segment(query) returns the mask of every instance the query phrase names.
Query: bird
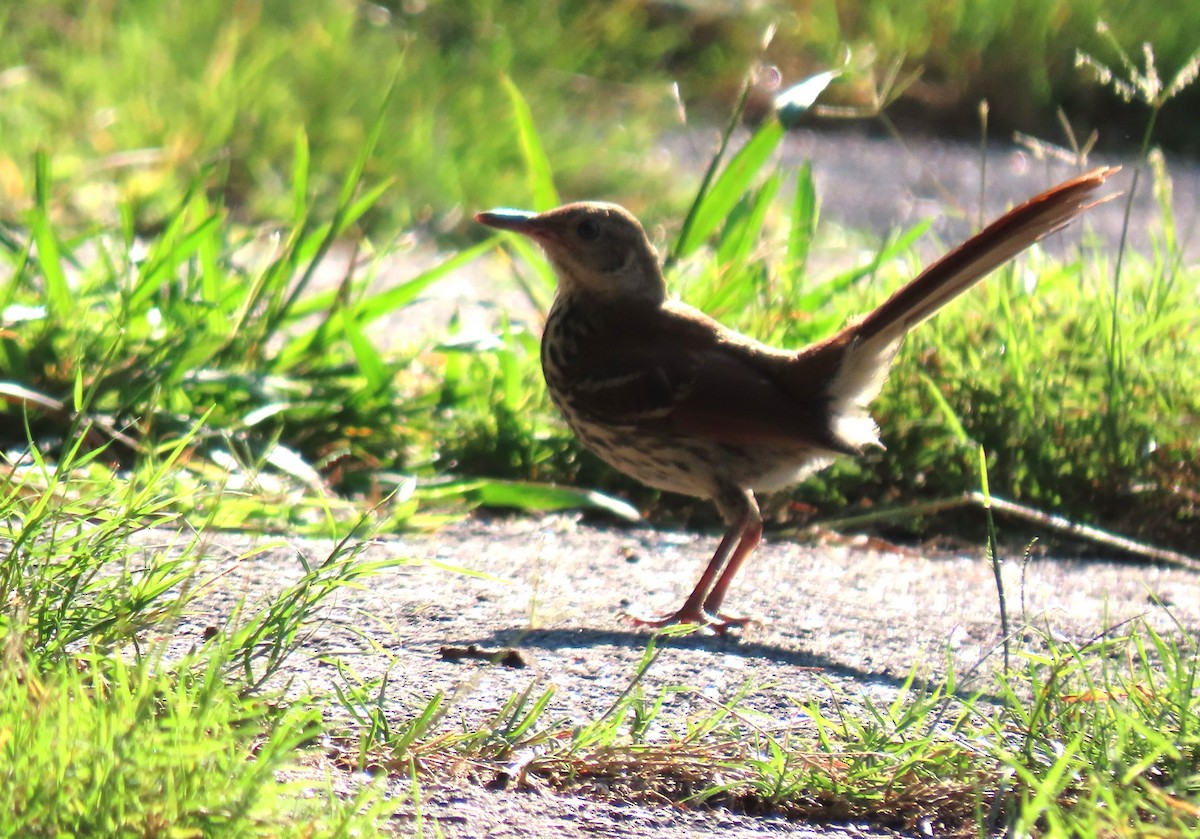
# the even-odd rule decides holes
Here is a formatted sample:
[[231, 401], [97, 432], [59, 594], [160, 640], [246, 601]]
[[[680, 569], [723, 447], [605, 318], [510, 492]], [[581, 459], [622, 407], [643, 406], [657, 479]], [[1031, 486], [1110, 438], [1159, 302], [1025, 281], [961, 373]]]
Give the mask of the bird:
[[556, 274], [557, 286], [541, 339], [540, 360], [549, 396], [579, 440], [612, 467], [653, 488], [710, 500], [728, 527], [691, 593], [677, 610], [657, 617], [632, 616], [642, 625], [694, 624], [716, 635], [750, 620], [722, 609], [733, 579], [762, 538], [763, 520], [755, 495], [789, 488], [843, 455], [855, 456], [880, 445], [879, 431], [867, 408], [881, 389], [904, 335], [1002, 264], [1110, 196], [1096, 194], [1117, 167], [1101, 167], [1066, 181], [1019, 205], [941, 257], [871, 311], [823, 339], [800, 349], [775, 348], [735, 331], [685, 303], [671, 299], [655, 249], [635, 216], [617, 204], [589, 201], [571, 203], [540, 213], [501, 208], [475, 214], [477, 223], [526, 236], [540, 246]]

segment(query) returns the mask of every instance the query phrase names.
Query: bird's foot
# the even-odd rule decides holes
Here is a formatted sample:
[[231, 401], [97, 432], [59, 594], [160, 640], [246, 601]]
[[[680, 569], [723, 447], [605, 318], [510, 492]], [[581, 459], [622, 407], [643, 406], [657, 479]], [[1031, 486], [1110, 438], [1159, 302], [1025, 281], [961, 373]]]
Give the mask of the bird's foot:
[[685, 606], [675, 612], [655, 617], [642, 615], [632, 612], [625, 612], [624, 615], [640, 626], [646, 626], [654, 628], [695, 625], [701, 634], [723, 636], [730, 628], [739, 628], [753, 622], [752, 618], [727, 614], [720, 612], [713, 614], [699, 608], [689, 608]]

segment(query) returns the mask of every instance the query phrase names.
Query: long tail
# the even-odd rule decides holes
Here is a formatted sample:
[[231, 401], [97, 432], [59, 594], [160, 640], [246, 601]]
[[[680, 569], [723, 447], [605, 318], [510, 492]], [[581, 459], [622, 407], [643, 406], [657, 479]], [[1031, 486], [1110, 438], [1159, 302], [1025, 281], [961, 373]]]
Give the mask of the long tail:
[[889, 343], [926, 319], [989, 273], [1044, 237], [1060, 229], [1082, 212], [1115, 196], [1095, 198], [1094, 193], [1120, 167], [1102, 167], [1062, 183], [1031, 199], [1010, 211], [928, 267], [923, 272], [852, 327], [860, 342], [872, 341], [878, 337]]
[[[1094, 194], [1119, 167], [1102, 167], [1060, 184], [1018, 206], [938, 260], [865, 317], [823, 342], [822, 349], [836, 350], [837, 372], [827, 390], [833, 422], [831, 429], [837, 441], [854, 451], [878, 442], [876, 425], [867, 412], [867, 406], [878, 394], [903, 335], [994, 270], [1036, 242], [1067, 224], [1077, 215], [1116, 195], [1097, 198]], [[814, 363], [821, 353], [813, 353]]]

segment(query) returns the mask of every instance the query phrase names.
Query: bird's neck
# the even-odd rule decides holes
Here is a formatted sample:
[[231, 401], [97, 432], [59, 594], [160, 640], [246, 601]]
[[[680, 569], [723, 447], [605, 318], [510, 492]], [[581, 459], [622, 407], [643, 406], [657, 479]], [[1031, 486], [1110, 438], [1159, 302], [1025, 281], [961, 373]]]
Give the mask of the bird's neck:
[[659, 308], [666, 303], [665, 290], [638, 289], [634, 292], [627, 289], [604, 289], [599, 291], [560, 283], [554, 298], [553, 309], [590, 309], [609, 313], [635, 310], [642, 311]]
[[551, 262], [558, 280], [557, 296], [570, 298], [574, 301], [587, 302], [593, 305], [612, 305], [659, 306], [666, 300], [667, 294], [664, 277], [652, 253], [641, 254], [635, 253], [630, 254], [625, 264], [610, 270], [600, 270], [567, 260], [551, 258]]

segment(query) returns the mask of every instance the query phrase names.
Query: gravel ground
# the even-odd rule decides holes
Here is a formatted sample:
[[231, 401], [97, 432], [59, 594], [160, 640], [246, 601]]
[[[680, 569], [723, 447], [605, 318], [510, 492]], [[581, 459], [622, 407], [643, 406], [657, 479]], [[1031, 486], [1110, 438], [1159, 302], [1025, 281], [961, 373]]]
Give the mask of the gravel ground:
[[[328, 691], [335, 672], [314, 657], [335, 655], [364, 677], [390, 672], [389, 710], [398, 720], [439, 690], [454, 698], [453, 719], [480, 720], [528, 686], [556, 688], [547, 719], [588, 720], [601, 715], [630, 681], [650, 635], [621, 615], [626, 608], [667, 609], [686, 593], [715, 544], [716, 535], [598, 526], [565, 515], [543, 518], [474, 518], [431, 534], [393, 536], [370, 544], [363, 558], [411, 560], [370, 580], [363, 589], [341, 591], [305, 645], [305, 654], [290, 661], [285, 673], [301, 689]], [[978, 552], [930, 555], [915, 550], [841, 543], [813, 546], [767, 540], [731, 592], [730, 604], [760, 621], [728, 638], [694, 637], [673, 640], [643, 681], [651, 696], [665, 686], [690, 685], [699, 692], [672, 694], [663, 713], [664, 725], [674, 725], [751, 685], [756, 688], [745, 704], [782, 722], [802, 722], [795, 701], [890, 701], [914, 667], [921, 681], [943, 675], [948, 661], [975, 686], [998, 666], [999, 627], [991, 567]], [[840, 837], [893, 835], [861, 826], [816, 826], [725, 812], [607, 801], [542, 792], [490, 791], [477, 784], [448, 780], [422, 783], [422, 815], [436, 818], [445, 837], [590, 836], [765, 836], [783, 833]], [[1015, 558], [1005, 566], [1011, 609], [1024, 624], [1081, 642], [1130, 617], [1141, 616], [1163, 632], [1200, 629], [1197, 577], [1185, 571], [1101, 561], [1035, 561], [1023, 570]], [[214, 567], [227, 568], [192, 619], [176, 628], [174, 644], [189, 647], [244, 598], [252, 606], [300, 576], [300, 555], [317, 562], [331, 550], [330, 544], [288, 540], [241, 560], [233, 558], [268, 543], [230, 537], [209, 546]], [[492, 666], [473, 660], [446, 660], [441, 648], [472, 646], [519, 650], [525, 668]], [[335, 789], [349, 790], [365, 780], [318, 763], [308, 770], [317, 779], [333, 773]], [[416, 806], [406, 802], [396, 823], [402, 834], [415, 830]], [[406, 780], [390, 779], [389, 796], [411, 796]], [[1030, 632], [1022, 643], [1036, 647], [1038, 635]]]

